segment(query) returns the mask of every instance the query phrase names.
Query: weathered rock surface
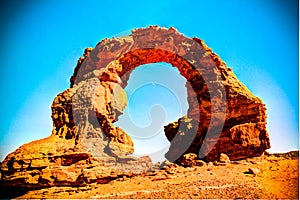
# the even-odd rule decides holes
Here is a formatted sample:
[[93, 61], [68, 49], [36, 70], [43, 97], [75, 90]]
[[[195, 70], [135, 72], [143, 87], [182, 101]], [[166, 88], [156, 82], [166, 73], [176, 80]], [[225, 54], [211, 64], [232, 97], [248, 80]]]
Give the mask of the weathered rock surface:
[[106, 183], [123, 175], [127, 176], [131, 176], [145, 172], [152, 165], [151, 160], [147, 157], [138, 158], [130, 157], [113, 157], [102, 153], [102, 156], [93, 154], [87, 150], [77, 148], [74, 139], [66, 140], [53, 135], [50, 137], [29, 143], [22, 146], [14, 152], [7, 156], [1, 167], [2, 179], [2, 183], [5, 187], [14, 186], [24, 187], [29, 189], [54, 186], [81, 186], [95, 182], [100, 183]]
[[[130, 36], [103, 40], [93, 49], [88, 47], [84, 53], [84, 57], [80, 58], [71, 78], [71, 87], [58, 95], [54, 100], [51, 107], [52, 111], [53, 129], [51, 136], [47, 138], [26, 144], [7, 156], [1, 166], [1, 184], [5, 186], [21, 186], [29, 188], [34, 188], [69, 185], [74, 186], [96, 182], [104, 183], [123, 175], [130, 176], [146, 171], [151, 165], [151, 160], [147, 157], [137, 158], [127, 155], [134, 151], [133, 143], [129, 135], [119, 127], [115, 127], [113, 122], [117, 121], [119, 116], [127, 105], [127, 98], [123, 89], [127, 84], [131, 70], [143, 64], [161, 62], [167, 62], [178, 68], [180, 74], [187, 79], [187, 86], [189, 108], [187, 116], [181, 118], [176, 122], [165, 126], [165, 134], [172, 145], [165, 157], [172, 161], [180, 160], [185, 153], [192, 153], [209, 161], [217, 160], [221, 153], [225, 153], [231, 160], [236, 160], [260, 155], [271, 146], [266, 129], [266, 108], [262, 101], [251, 93], [236, 77], [230, 68], [198, 38], [188, 38], [177, 32], [174, 28], [167, 29], [156, 27], [133, 30]], [[185, 159], [193, 164], [194, 158]]]
[[[223, 198], [234, 199], [238, 198], [253, 199], [299, 199], [299, 157], [290, 157], [290, 155], [280, 154], [282, 155], [265, 155], [258, 157], [244, 159], [242, 163], [237, 164], [238, 161], [234, 161], [227, 165], [215, 165], [215, 164], [191, 167], [184, 167], [168, 162], [162, 163], [163, 167], [159, 169], [157, 165], [152, 167], [153, 169], [145, 174], [139, 175], [129, 178], [124, 176], [116, 179], [107, 184], [90, 184], [85, 186], [75, 187], [66, 186], [62, 187], [58, 187], [44, 188], [23, 193], [16, 194], [16, 190], [13, 191], [11, 196], [3, 194], [6, 190], [0, 192], [0, 197], [26, 199], [38, 198], [39, 199], [86, 199], [96, 198], [141, 199], [171, 199], [181, 199], [185, 198], [192, 199], [218, 199]], [[258, 174], [253, 174], [250, 170], [254, 170]]]

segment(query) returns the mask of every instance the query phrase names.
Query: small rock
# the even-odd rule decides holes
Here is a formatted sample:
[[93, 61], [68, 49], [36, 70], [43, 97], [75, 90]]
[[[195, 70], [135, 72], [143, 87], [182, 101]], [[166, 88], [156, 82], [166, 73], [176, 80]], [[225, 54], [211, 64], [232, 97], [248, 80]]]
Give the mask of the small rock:
[[248, 171], [245, 172], [245, 174], [252, 174], [256, 175], [262, 172], [262, 170], [257, 168], [249, 168]]
[[197, 159], [197, 155], [193, 153], [189, 153], [184, 155], [183, 156], [180, 164], [183, 166], [188, 167], [199, 166], [203, 166], [205, 163], [202, 161]]
[[228, 163], [229, 164], [230, 163], [230, 159], [229, 158], [226, 154], [222, 153], [221, 153], [219, 158], [219, 162], [222, 163]]
[[202, 166], [207, 165], [205, 164], [207, 163], [202, 160], [196, 160], [196, 166]]
[[261, 162], [251, 160], [250, 163], [253, 164], [259, 164]]
[[269, 169], [272, 171], [276, 171], [280, 169], [278, 168], [273, 168], [272, 165]]
[[210, 162], [206, 165], [209, 167], [213, 167], [214, 166], [213, 162]]
[[169, 169], [165, 171], [168, 173], [166, 174], [175, 174], [177, 172], [174, 170]]
[[164, 161], [163, 161], [159, 167], [159, 168], [163, 169], [166, 168], [172, 164], [170, 161], [166, 160]]

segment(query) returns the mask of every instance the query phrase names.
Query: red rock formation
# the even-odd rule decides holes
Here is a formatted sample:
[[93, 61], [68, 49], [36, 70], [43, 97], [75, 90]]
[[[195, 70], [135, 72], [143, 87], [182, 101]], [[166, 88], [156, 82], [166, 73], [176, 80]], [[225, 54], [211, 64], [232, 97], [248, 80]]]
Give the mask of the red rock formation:
[[165, 135], [172, 144], [166, 156], [171, 161], [178, 160], [184, 153], [195, 153], [209, 161], [217, 160], [221, 153], [225, 153], [231, 160], [235, 160], [259, 155], [271, 146], [266, 129], [266, 108], [262, 101], [251, 93], [236, 77], [230, 68], [198, 38], [188, 38], [178, 32], [173, 28], [167, 29], [154, 26], [149, 28], [133, 30], [131, 35], [123, 37], [103, 40], [93, 49], [88, 47], [85, 51], [84, 57], [80, 58], [71, 78], [71, 87], [58, 95], [54, 100], [52, 106], [53, 131], [50, 137], [24, 145], [6, 157], [1, 166], [2, 179], [1, 183], [7, 186], [14, 186], [22, 184], [26, 187], [42, 187], [58, 185], [78, 185], [95, 182], [103, 183], [121, 175], [130, 175], [144, 171], [152, 164], [149, 158], [135, 158], [127, 155], [134, 151], [132, 139], [122, 129], [113, 125], [127, 104], [127, 97], [123, 89], [126, 85], [131, 71], [135, 68], [143, 64], [159, 62], [167, 62], [178, 68], [180, 74], [187, 79], [187, 86], [189, 108], [187, 116], [181, 118], [175, 123], [170, 124], [165, 127]]

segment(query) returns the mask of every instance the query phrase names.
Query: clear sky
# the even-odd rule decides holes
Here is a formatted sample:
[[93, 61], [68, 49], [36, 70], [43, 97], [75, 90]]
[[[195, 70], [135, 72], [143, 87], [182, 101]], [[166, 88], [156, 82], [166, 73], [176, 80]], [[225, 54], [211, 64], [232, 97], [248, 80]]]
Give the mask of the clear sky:
[[[298, 149], [299, 108], [298, 103], [299, 99], [298, 36], [299, 32], [298, 19], [298, 0], [210, 0], [180, 1], [176, 0], [130, 1], [103, 1], [55, 0], [51, 1], [35, 0], [13, 0], [7, 2], [1, 1], [0, 10], [1, 29], [0, 36], [1, 47], [0, 88], [1, 93], [0, 114], [0, 160], [4, 159], [5, 155], [24, 143], [50, 135], [52, 127], [50, 106], [56, 94], [69, 87], [69, 79], [77, 62], [78, 57], [82, 55], [84, 48], [89, 46], [93, 47], [104, 38], [126, 32], [134, 28], [156, 25], [168, 27], [173, 26], [180, 32], [190, 37], [195, 36], [204, 40], [234, 71], [240, 80], [256, 95], [262, 98], [267, 105], [268, 111], [268, 130], [271, 138], [272, 152], [281, 152], [293, 149]], [[167, 88], [162, 84], [147, 84], [136, 92], [133, 102], [139, 99], [138, 95], [143, 94], [147, 91], [155, 90], [159, 94]], [[165, 121], [170, 116], [176, 117], [182, 108], [178, 107], [177, 113], [170, 113], [166, 108]], [[160, 112], [158, 107], [153, 103], [148, 105], [153, 112]], [[146, 77], [147, 66], [138, 72], [142, 76]], [[175, 102], [173, 93], [170, 91], [166, 93]], [[146, 121], [137, 123], [147, 123], [148, 117]], [[162, 104], [165, 102], [156, 102]]]
[[180, 75], [178, 69], [169, 64], [163, 63], [152, 63], [140, 66], [131, 73], [128, 84], [125, 89], [129, 102], [123, 114], [115, 124], [123, 128], [126, 132], [130, 134], [134, 142], [135, 155], [139, 156], [144, 155], [150, 155], [153, 162], [161, 161], [164, 160], [164, 155], [167, 151], [170, 144], [164, 134], [163, 126], [171, 122], [177, 121], [181, 117], [187, 114], [188, 105], [187, 98], [187, 93], [185, 85], [187, 81], [184, 77]]

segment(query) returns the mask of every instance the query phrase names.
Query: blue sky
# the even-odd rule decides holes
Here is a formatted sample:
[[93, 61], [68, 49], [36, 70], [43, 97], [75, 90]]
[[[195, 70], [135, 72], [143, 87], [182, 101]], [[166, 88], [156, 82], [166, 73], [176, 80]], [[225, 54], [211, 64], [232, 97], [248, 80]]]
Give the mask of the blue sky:
[[0, 116], [1, 123], [0, 132], [0, 161], [8, 153], [24, 143], [50, 135], [52, 127], [50, 106], [56, 94], [69, 87], [69, 80], [77, 61], [78, 57], [82, 55], [83, 49], [88, 46], [94, 47], [101, 39], [122, 33], [138, 27], [145, 27], [149, 25], [158, 25], [167, 27], [174, 26], [182, 33], [190, 37], [195, 36], [204, 40], [234, 71], [238, 77], [253, 93], [262, 98], [267, 105], [268, 111], [268, 128], [271, 138], [272, 152], [286, 151], [298, 148], [299, 102], [298, 83], [299, 70], [298, 65], [298, 30], [298, 1], [292, 0], [269, 0], [183, 1], [170, 0], [164, 1], [90, 1], [67, 0], [55, 1], [14, 0], [0, 4], [1, 32], [0, 36], [1, 48], [1, 78], [0, 89], [1, 93]]
[[169, 64], [163, 63], [152, 63], [140, 66], [131, 73], [128, 84], [125, 89], [128, 99], [128, 105], [124, 111], [123, 115], [120, 116], [118, 122], [115, 124], [123, 128], [126, 132], [130, 134], [134, 142], [135, 155], [139, 156], [144, 155], [150, 155], [153, 162], [161, 161], [164, 160], [164, 154], [167, 152], [170, 145], [164, 134], [163, 126], [171, 122], [177, 121], [181, 117], [187, 114], [188, 107], [187, 97], [187, 93], [185, 85], [187, 81], [184, 77], [180, 75], [178, 69]]

